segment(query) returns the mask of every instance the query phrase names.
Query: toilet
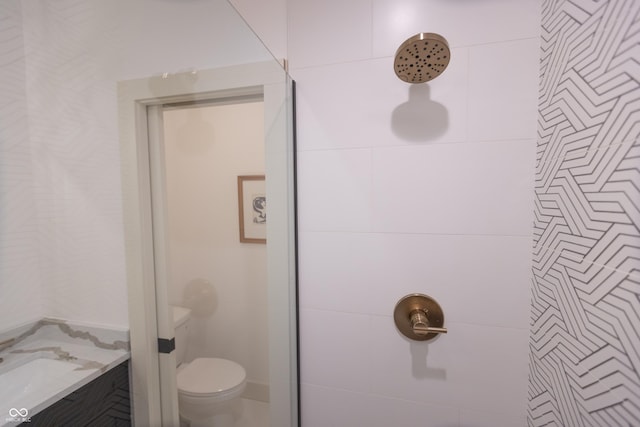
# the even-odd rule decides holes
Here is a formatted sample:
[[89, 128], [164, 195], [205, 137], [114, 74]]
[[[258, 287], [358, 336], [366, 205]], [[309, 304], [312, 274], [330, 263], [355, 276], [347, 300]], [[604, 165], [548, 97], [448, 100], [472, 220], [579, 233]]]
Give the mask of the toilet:
[[229, 360], [218, 358], [197, 358], [189, 363], [185, 363], [188, 331], [192, 311], [184, 307], [172, 306], [175, 331], [175, 339], [177, 370], [177, 382], [179, 406], [179, 411], [181, 418], [189, 423], [190, 427], [233, 427], [235, 420], [241, 410], [241, 397], [246, 385], [246, 370], [239, 364]]

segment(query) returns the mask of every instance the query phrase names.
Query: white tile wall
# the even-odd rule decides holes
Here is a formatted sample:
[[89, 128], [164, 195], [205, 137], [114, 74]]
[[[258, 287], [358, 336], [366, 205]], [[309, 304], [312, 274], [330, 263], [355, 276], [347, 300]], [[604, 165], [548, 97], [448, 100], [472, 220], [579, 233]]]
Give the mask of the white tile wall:
[[298, 68], [340, 62], [370, 59], [372, 51], [372, 0], [351, 0], [347, 2], [340, 0], [296, 0], [288, 2], [288, 55], [291, 66]]
[[531, 230], [533, 205], [531, 195], [534, 160], [534, 139], [518, 143], [455, 144], [400, 148], [378, 149], [373, 153], [373, 180], [374, 200], [373, 205], [374, 227], [376, 231], [389, 232], [447, 234], [489, 234], [530, 236]]
[[39, 269], [37, 221], [35, 212], [34, 177], [29, 136], [25, 73], [24, 44], [22, 21], [22, 1], [0, 1], [0, 270], [0, 312], [1, 316], [0, 329], [8, 329], [41, 317], [43, 313], [41, 294], [41, 277]]
[[[457, 416], [463, 411], [483, 413], [486, 419], [516, 419], [524, 416], [526, 402], [528, 336], [521, 329], [507, 328], [490, 328], [462, 323], [448, 322], [449, 334], [429, 343], [409, 341], [396, 330], [391, 316], [375, 316], [306, 309], [302, 309], [301, 326], [305, 332], [302, 336], [302, 370], [308, 374], [303, 379], [303, 417], [313, 425], [361, 425], [369, 422], [371, 414], [362, 407], [375, 407], [378, 399], [385, 401], [386, 417], [377, 412], [376, 420], [392, 416], [402, 425], [410, 425], [412, 412], [404, 413], [402, 405], [427, 405], [436, 419], [446, 419], [457, 426]], [[345, 395], [352, 398], [346, 400], [324, 397], [305, 398], [305, 390], [318, 391], [328, 389], [340, 396]], [[332, 408], [327, 414], [314, 414], [314, 407]], [[362, 403], [350, 408], [348, 400], [369, 401], [369, 405]], [[349, 413], [349, 417], [333, 419], [335, 412]], [[505, 342], [510, 343], [509, 351], [505, 351]], [[306, 413], [308, 404], [311, 412]]]
[[460, 413], [460, 425], [466, 427], [484, 427], [507, 426], [523, 426], [527, 424], [524, 416], [511, 416], [503, 414], [494, 414], [481, 411], [476, 411], [462, 410]]
[[[298, 128], [299, 139], [304, 142], [303, 150], [335, 148], [349, 148], [379, 146], [392, 146], [421, 143], [450, 142], [466, 141], [467, 134], [467, 98], [468, 48], [453, 49], [451, 63], [446, 72], [438, 80], [439, 84], [410, 86], [398, 79], [393, 72], [393, 59], [388, 57], [366, 61], [349, 62], [326, 66], [306, 68], [294, 71], [299, 90], [298, 119], [307, 124]], [[340, 104], [340, 109], [336, 111], [336, 104]]]
[[286, 16], [287, 0], [264, 0], [260, 1], [248, 0], [229, 0], [233, 6], [270, 51], [273, 56], [279, 60], [287, 58], [287, 21]]
[[535, 38], [476, 46], [469, 49], [469, 91], [468, 95], [469, 137], [474, 140], [528, 139], [536, 133], [537, 103], [537, 89], [530, 87], [531, 82], [537, 81], [539, 73], [539, 40]]
[[390, 315], [397, 300], [408, 293], [419, 292], [433, 295], [446, 308], [446, 320], [480, 325], [528, 329], [529, 309], [529, 295], [513, 284], [520, 281], [530, 273], [531, 262], [527, 254], [531, 252], [530, 237], [380, 233], [304, 232], [300, 236], [300, 257], [304, 265], [301, 272], [301, 282], [306, 285], [301, 289], [300, 307], [361, 314]]
[[371, 354], [374, 335], [372, 329], [371, 318], [367, 315], [308, 309], [301, 309], [300, 314], [300, 325], [304, 333], [300, 338], [302, 355], [301, 360], [301, 370], [305, 373], [303, 381], [306, 383], [347, 390], [366, 392], [372, 389]]
[[[292, 76], [298, 83], [298, 116], [300, 244], [301, 364], [303, 422], [305, 426], [398, 425], [419, 425], [512, 427], [524, 424], [526, 403], [530, 267], [539, 57], [540, 7], [539, 0], [464, 2], [429, 0], [378, 0], [349, 2], [289, 0], [289, 56]], [[392, 56], [401, 42], [420, 31], [440, 32], [452, 45], [452, 61], [441, 77], [425, 85], [408, 86], [393, 75]], [[412, 291], [430, 294], [442, 304], [449, 333], [429, 343], [412, 343], [397, 332], [391, 318], [396, 301]]]
[[431, 32], [443, 35], [452, 47], [479, 45], [504, 41], [538, 37], [540, 32], [540, 0], [517, 0], [464, 1], [428, 0], [373, 0], [373, 48], [374, 56], [392, 56], [401, 43], [409, 37], [420, 32]]
[[510, 328], [493, 328], [462, 323], [447, 322], [448, 333], [429, 343], [410, 341], [397, 332], [391, 316], [371, 316], [370, 352], [366, 360], [371, 369], [368, 373], [372, 383], [372, 390], [379, 390], [385, 396], [425, 403], [454, 406], [459, 409], [482, 411], [498, 414], [502, 413], [517, 416], [524, 413], [526, 406], [527, 366], [528, 338], [525, 330]]
[[298, 175], [299, 185], [303, 186], [308, 190], [299, 194], [299, 224], [300, 230], [335, 230], [368, 231], [371, 227], [371, 192], [371, 151], [367, 149], [357, 150], [323, 151], [301, 152], [298, 158]]
[[374, 391], [370, 393], [361, 393], [313, 385], [303, 384], [301, 391], [302, 397], [306, 404], [302, 412], [302, 423], [303, 427], [352, 426], [386, 427], [390, 426], [403, 427], [411, 427], [417, 425], [421, 427], [454, 427], [459, 425], [459, 412], [453, 407], [426, 403], [420, 403], [387, 397]]
[[[271, 60], [270, 54], [245, 25], [244, 21], [236, 15], [231, 5], [225, 0], [216, 0], [185, 2], [142, 0], [131, 2], [124, 0], [114, 0], [105, 3], [114, 5], [119, 14], [117, 18], [121, 41], [118, 52], [110, 52], [104, 60], [109, 64], [116, 64], [119, 79], [128, 79], [200, 69]], [[273, 28], [268, 20], [260, 28]], [[263, 19], [267, 20], [271, 17], [265, 14]]]
[[[124, 264], [120, 177], [115, 86], [110, 67], [101, 67], [119, 41], [116, 20], [117, 11], [112, 4], [96, 2], [90, 8], [73, 2], [57, 3], [43, 1], [23, 3], [27, 98], [34, 173], [40, 264], [41, 272], [46, 281], [41, 292], [47, 316], [117, 326], [127, 326], [126, 288]], [[96, 32], [100, 37], [89, 37]]]
[[614, 0], [598, 4], [580, 3], [580, 7], [569, 1], [542, 4], [542, 47], [538, 156], [536, 176], [535, 246], [533, 263], [529, 402], [527, 424], [531, 426], [554, 425], [640, 425], [640, 415], [634, 406], [640, 391], [640, 335], [638, 331], [640, 320], [637, 279], [640, 268], [640, 211], [631, 201], [640, 201], [638, 163], [640, 148], [637, 116], [640, 109], [640, 68], [631, 65], [637, 62], [640, 34], [637, 30], [640, 2]]

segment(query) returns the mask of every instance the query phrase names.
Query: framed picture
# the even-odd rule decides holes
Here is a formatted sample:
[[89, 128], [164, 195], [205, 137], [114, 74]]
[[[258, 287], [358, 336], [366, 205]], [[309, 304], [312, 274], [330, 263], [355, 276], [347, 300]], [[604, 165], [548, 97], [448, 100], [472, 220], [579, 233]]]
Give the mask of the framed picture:
[[251, 243], [266, 243], [266, 228], [267, 222], [265, 175], [247, 175], [238, 177], [237, 181], [238, 185], [239, 220], [240, 242]]

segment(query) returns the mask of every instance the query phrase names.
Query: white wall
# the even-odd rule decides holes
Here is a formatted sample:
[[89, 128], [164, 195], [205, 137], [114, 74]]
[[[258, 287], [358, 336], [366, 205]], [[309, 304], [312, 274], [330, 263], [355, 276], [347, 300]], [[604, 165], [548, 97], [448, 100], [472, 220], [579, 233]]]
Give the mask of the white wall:
[[229, 0], [234, 7], [251, 28], [261, 40], [265, 46], [277, 60], [287, 59], [287, 0], [263, 0], [259, 1], [251, 0]]
[[248, 381], [268, 384], [268, 335], [267, 320], [266, 245], [239, 242], [237, 175], [264, 175], [264, 110], [262, 101], [197, 108], [166, 110], [164, 115], [166, 175], [169, 222], [170, 260], [170, 303], [191, 308], [193, 315], [187, 358], [191, 360], [196, 357], [223, 357], [239, 362], [247, 371]]
[[[526, 423], [530, 270], [540, 22], [539, 0], [488, 0], [480, 2], [433, 0], [368, 0], [340, 1], [288, 0], [288, 58], [298, 91], [298, 143], [302, 414], [304, 427], [345, 426], [520, 426]], [[393, 72], [393, 56], [400, 43], [417, 32], [436, 32], [448, 39], [452, 50], [450, 67], [428, 85], [411, 86], [399, 80]], [[415, 292], [428, 293], [442, 304], [449, 333], [429, 343], [410, 342], [396, 331], [392, 317], [394, 306], [403, 295]]]
[[25, 73], [24, 42], [22, 23], [22, 1], [2, 1], [0, 5], [0, 183], [0, 306], [1, 330], [40, 318], [43, 314], [41, 295], [42, 291], [38, 251], [39, 238], [34, 193], [34, 176], [29, 135]]
[[45, 316], [93, 323], [120, 326], [127, 326], [126, 290], [124, 268], [119, 159], [117, 139], [115, 86], [108, 58], [116, 52], [119, 41], [114, 23], [118, 12], [110, 6], [94, 2], [84, 5], [69, 1], [57, 3], [42, 1], [22, 2], [25, 45], [26, 77], [32, 165], [34, 172], [40, 270], [43, 280], [42, 292], [38, 296], [43, 302]]

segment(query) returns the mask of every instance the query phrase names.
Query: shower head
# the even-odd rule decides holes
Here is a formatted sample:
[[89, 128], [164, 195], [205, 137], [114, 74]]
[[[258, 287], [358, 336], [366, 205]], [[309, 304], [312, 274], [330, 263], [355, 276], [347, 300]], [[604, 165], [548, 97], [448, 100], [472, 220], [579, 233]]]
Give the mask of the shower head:
[[394, 69], [397, 76], [402, 80], [409, 83], [423, 83], [431, 80], [440, 75], [445, 69], [449, 63], [450, 59], [450, 52], [448, 44], [445, 38], [435, 33], [420, 33], [409, 38], [400, 46], [396, 52], [394, 63]]

